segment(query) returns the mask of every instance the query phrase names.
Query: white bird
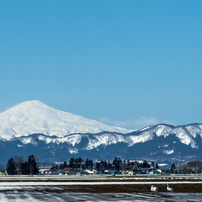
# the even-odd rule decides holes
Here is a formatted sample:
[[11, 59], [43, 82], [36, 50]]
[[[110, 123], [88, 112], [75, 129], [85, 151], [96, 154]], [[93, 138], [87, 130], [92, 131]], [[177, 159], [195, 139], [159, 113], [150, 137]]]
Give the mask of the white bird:
[[173, 192], [174, 190], [173, 189], [169, 187], [168, 183], [167, 186], [167, 191]]
[[153, 186], [152, 184], [151, 189], [151, 191], [156, 192], [158, 191], [158, 188]]

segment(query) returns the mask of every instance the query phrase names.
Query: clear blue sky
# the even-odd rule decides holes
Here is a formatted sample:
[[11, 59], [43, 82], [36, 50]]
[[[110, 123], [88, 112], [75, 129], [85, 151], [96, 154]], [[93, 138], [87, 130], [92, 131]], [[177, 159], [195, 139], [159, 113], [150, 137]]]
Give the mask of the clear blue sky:
[[147, 125], [164, 122], [176, 125], [198, 122], [202, 122], [202, 8], [202, 0], [177, 0], [159, 0], [154, 1], [148, 0], [95, 0], [90, 1], [64, 0], [54, 1], [50, 0], [42, 1], [27, 0], [20, 1], [0, 0], [0, 112], [24, 101], [33, 100], [38, 100], [52, 107], [106, 123], [112, 125], [118, 125], [126, 128], [137, 129]]

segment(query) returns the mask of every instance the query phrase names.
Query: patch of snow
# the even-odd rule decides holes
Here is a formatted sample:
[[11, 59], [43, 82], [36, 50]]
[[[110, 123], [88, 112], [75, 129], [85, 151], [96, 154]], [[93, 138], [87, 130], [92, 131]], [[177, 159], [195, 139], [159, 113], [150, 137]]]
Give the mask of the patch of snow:
[[38, 143], [34, 141], [31, 137], [22, 137], [24, 138], [20, 138], [20, 141], [24, 144], [34, 144], [32, 145], [37, 146]]
[[167, 163], [162, 163], [158, 164], [158, 166], [162, 167], [167, 166]]
[[25, 147], [25, 146], [17, 144], [18, 147]]
[[74, 154], [78, 153], [78, 149], [74, 148], [70, 149], [69, 148], [69, 153]]
[[113, 134], [105, 133], [106, 134], [98, 135], [94, 135], [94, 138], [96, 139], [89, 139], [89, 142], [86, 148], [86, 150], [90, 150], [97, 147], [101, 145], [108, 146], [106, 145], [117, 144], [119, 142], [123, 142], [128, 143], [128, 139], [123, 137], [122, 135]]
[[138, 131], [143, 131], [148, 129], [152, 127], [153, 126], [147, 126], [142, 129]]
[[164, 150], [163, 153], [166, 154], [170, 154], [174, 153], [174, 150]]
[[65, 137], [59, 137], [55, 138], [51, 137], [47, 137], [42, 135], [38, 136], [38, 139], [45, 142], [46, 144], [53, 143], [57, 144], [58, 146], [61, 142], [62, 143], [68, 142], [66, 143], [73, 145], [71, 146], [76, 146], [74, 145], [80, 143], [82, 135], [80, 134], [73, 134]]
[[190, 144], [192, 148], [198, 148], [198, 146], [197, 146], [195, 141], [190, 137], [182, 127], [178, 127], [180, 128], [175, 128], [173, 131], [183, 144], [189, 145]]
[[163, 131], [163, 130], [167, 127], [163, 125], [159, 125], [157, 128], [156, 133], [157, 136], [161, 136]]
[[146, 131], [144, 132], [138, 136], [133, 136], [135, 135], [131, 136], [133, 135], [128, 136], [132, 139], [130, 140], [132, 140], [130, 144], [128, 145], [131, 146], [132, 146], [137, 143], [144, 143], [145, 142], [153, 139], [153, 133], [152, 135], [151, 131]]
[[196, 138], [197, 134], [201, 136], [199, 137], [202, 137], [202, 125], [197, 125], [199, 126], [194, 125], [190, 125], [185, 127], [195, 139]]
[[1, 138], [8, 139], [14, 138], [16, 134], [16, 132], [11, 128], [0, 126], [0, 132]]
[[164, 145], [163, 147], [168, 147], [170, 145], [166, 144], [168, 145]]

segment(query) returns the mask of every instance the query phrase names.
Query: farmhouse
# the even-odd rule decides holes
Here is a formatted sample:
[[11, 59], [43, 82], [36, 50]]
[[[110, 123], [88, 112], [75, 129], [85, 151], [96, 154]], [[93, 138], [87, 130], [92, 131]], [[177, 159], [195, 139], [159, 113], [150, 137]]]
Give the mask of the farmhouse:
[[43, 165], [39, 167], [39, 173], [45, 175], [48, 170], [50, 172], [51, 169], [54, 169], [54, 165], [51, 165], [45, 166], [45, 164], [41, 164]]

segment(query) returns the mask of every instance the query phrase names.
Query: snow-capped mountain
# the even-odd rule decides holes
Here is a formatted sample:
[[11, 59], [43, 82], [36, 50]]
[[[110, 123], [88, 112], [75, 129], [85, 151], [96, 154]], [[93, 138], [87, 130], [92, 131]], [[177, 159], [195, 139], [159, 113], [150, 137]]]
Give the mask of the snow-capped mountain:
[[9, 109], [4, 112], [0, 113], [0, 137], [8, 140], [14, 137], [26, 136], [30, 134], [41, 133], [46, 135], [51, 136], [55, 135], [59, 137], [63, 137], [66, 135], [73, 133], [96, 133], [104, 131], [110, 131], [114, 132], [127, 133], [132, 131], [119, 127], [115, 127], [106, 125], [97, 121], [84, 118], [85, 117], [75, 115], [70, 113], [57, 110], [46, 105], [39, 101], [36, 100], [32, 101], [27, 101], [20, 104]]
[[160, 124], [158, 125], [146, 127], [140, 130], [125, 134], [114, 132], [102, 132], [94, 134], [90, 133], [82, 133], [70, 134], [63, 137], [53, 136], [49, 136], [42, 134], [33, 134], [26, 136], [16, 137], [9, 140], [0, 140], [0, 162], [6, 163], [9, 157], [23, 155], [26, 159], [28, 155], [33, 154], [37, 157], [40, 162], [55, 162], [67, 160], [72, 157], [80, 157], [85, 159], [87, 158], [95, 160], [112, 160], [115, 156], [119, 156], [124, 159], [143, 159], [157, 161], [164, 161], [173, 162], [177, 160], [194, 160], [192, 159], [202, 160], [202, 124], [193, 124], [182, 126], [175, 126], [164, 124]]
[[0, 114], [0, 162], [6, 163], [10, 157], [22, 155], [26, 158], [31, 154], [35, 155], [40, 162], [50, 162], [63, 161], [73, 157], [89, 158], [95, 160], [112, 160], [115, 156], [119, 156], [124, 159], [142, 159], [158, 161], [164, 160], [172, 162], [177, 159], [186, 160], [194, 160], [192, 159], [202, 160], [202, 124], [198, 123], [180, 126], [174, 126], [166, 124], [160, 124], [152, 126], [148, 126], [140, 130], [132, 131], [132, 132], [122, 128], [113, 127], [66, 112], [56, 110], [38, 101], [24, 102]]

